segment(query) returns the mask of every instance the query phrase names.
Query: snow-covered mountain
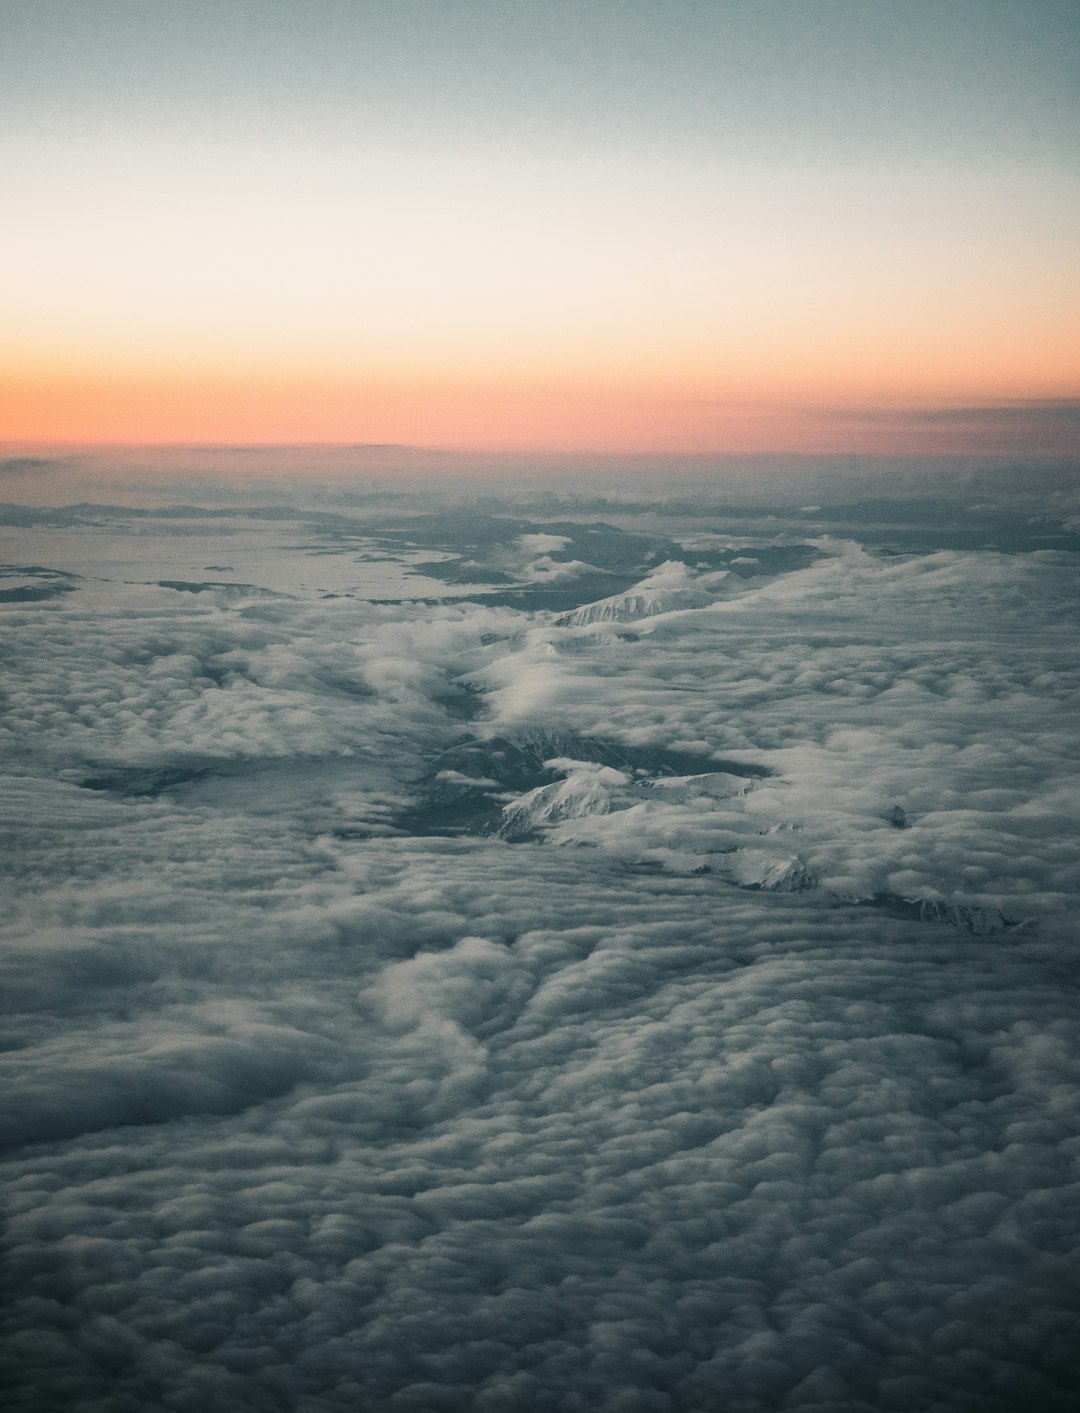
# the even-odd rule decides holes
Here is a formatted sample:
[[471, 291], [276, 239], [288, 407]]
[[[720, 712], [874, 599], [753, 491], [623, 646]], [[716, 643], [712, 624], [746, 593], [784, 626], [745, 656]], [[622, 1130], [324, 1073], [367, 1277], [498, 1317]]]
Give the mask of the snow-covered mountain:
[[629, 776], [610, 767], [587, 762], [565, 762], [573, 767], [564, 779], [533, 789], [505, 806], [498, 834], [509, 841], [530, 837], [546, 826], [568, 820], [608, 814], [614, 810], [626, 810], [633, 802], [626, 799], [626, 794], [632, 783]]
[[726, 861], [731, 880], [741, 886], [772, 892], [799, 893], [817, 890], [819, 883], [816, 873], [800, 855], [793, 856], [761, 849], [748, 848], [736, 850]]
[[726, 571], [699, 576], [680, 561], [668, 560], [653, 573], [625, 592], [583, 605], [555, 620], [559, 627], [581, 627], [599, 623], [628, 623], [671, 611], [704, 607], [716, 599], [715, 589], [726, 576]]

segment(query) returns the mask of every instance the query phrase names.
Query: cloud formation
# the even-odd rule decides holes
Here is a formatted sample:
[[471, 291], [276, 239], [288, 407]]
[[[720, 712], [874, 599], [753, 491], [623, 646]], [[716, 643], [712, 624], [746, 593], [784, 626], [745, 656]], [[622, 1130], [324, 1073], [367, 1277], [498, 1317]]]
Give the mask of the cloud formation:
[[[713, 517], [687, 528], [685, 558], [644, 558], [681, 532], [567, 524], [510, 516], [500, 538], [460, 545], [482, 576], [549, 555], [638, 568], [623, 597], [661, 602], [632, 620], [482, 602], [482, 593], [376, 603], [359, 591], [390, 540], [280, 521], [276, 553], [258, 523], [234, 522], [226, 558], [164, 517], [141, 522], [150, 559], [170, 557], [194, 594], [111, 570], [120, 520], [77, 529], [20, 528], [15, 562], [83, 576], [62, 597], [6, 603], [4, 868], [11, 909], [3, 924], [5, 1246], [10, 1284], [0, 1379], [13, 1409], [612, 1410], [873, 1413], [885, 1408], [1071, 1411], [1075, 1404], [1078, 1030], [1068, 983], [1077, 936], [1074, 562], [1066, 552], [880, 552], [834, 537], [795, 554], [806, 526], [780, 519], [759, 534]], [[407, 585], [435, 533], [420, 515], [395, 529], [415, 543], [386, 571]], [[241, 593], [205, 580], [206, 564], [231, 565]], [[742, 579], [731, 561], [774, 567]]]

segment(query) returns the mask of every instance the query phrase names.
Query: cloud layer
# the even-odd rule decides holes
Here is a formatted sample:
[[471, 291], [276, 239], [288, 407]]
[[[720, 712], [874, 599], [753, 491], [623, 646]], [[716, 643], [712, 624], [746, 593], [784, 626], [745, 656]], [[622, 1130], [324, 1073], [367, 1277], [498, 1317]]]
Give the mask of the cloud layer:
[[[1071, 1410], [1075, 1406], [1080, 1054], [1073, 996], [1077, 834], [1075, 565], [1069, 553], [950, 550], [886, 554], [782, 520], [752, 532], [704, 513], [685, 528], [632, 515], [602, 531], [562, 509], [559, 520], [506, 513], [503, 525], [455, 545], [423, 515], [353, 525], [229, 518], [209, 553], [206, 522], [100, 513], [97, 524], [12, 528], [12, 566], [36, 565], [70, 593], [7, 602], [3, 963], [7, 1307], [1, 1381], [12, 1409], [641, 1411]], [[582, 567], [614, 578], [622, 614], [517, 606], [500, 595], [571, 584]], [[434, 596], [430, 564], [451, 565]]]

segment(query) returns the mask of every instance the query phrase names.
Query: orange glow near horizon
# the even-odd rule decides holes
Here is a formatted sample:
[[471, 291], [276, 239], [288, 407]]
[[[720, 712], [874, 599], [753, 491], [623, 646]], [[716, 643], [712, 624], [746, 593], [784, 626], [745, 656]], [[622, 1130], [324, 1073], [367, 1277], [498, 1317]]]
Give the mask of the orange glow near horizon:
[[372, 443], [497, 453], [546, 453], [718, 455], [767, 453], [888, 455], [1005, 453], [1057, 456], [1070, 451], [1070, 429], [1044, 420], [1043, 413], [1073, 399], [925, 401], [854, 401], [842, 403], [731, 401], [642, 390], [507, 387], [359, 388], [352, 385], [243, 384], [191, 379], [94, 381], [69, 379], [17, 385], [13, 394], [21, 412], [4, 441], [23, 444], [174, 445], [180, 444], [285, 445]]
[[710, 177], [669, 164], [627, 167], [415, 157], [330, 159], [308, 151], [273, 155], [186, 149], [152, 165], [145, 153], [92, 150], [82, 167], [64, 153], [24, 154], [16, 187], [24, 215], [0, 236], [7, 268], [20, 274], [0, 294], [0, 438], [8, 441], [102, 443], [387, 442], [482, 450], [694, 453], [983, 451], [986, 433], [960, 421], [906, 423], [902, 412], [1072, 397], [1080, 393], [1080, 349], [1073, 316], [1080, 288], [1071, 213], [1075, 193], [1036, 172], [1003, 199], [987, 175], [947, 180], [938, 172], [723, 169]]

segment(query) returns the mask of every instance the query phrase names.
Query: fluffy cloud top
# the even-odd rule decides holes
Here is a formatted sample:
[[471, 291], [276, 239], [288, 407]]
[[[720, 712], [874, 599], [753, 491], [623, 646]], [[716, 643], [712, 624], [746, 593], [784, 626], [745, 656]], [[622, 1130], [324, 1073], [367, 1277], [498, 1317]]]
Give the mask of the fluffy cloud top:
[[[9, 631], [4, 706], [3, 1108], [8, 1279], [0, 1381], [14, 1410], [399, 1410], [876, 1413], [879, 1409], [1071, 1413], [1077, 1398], [1075, 1248], [1080, 1227], [1080, 1037], [1068, 982], [1078, 938], [1075, 564], [1067, 552], [880, 552], [836, 539], [798, 550], [800, 527], [778, 520], [752, 534], [704, 512], [688, 530], [684, 563], [655, 530], [528, 522], [462, 545], [485, 572], [557, 556], [638, 568], [614, 599], [656, 606], [631, 617], [514, 607], [449, 589], [441, 601], [369, 591], [376, 555], [399, 587], [450, 532], [395, 515], [401, 555], [378, 530], [294, 522], [231, 522], [229, 558], [178, 537], [176, 517], [140, 520], [144, 553], [198, 593], [110, 567], [121, 518], [64, 529], [13, 528], [12, 566], [34, 565], [71, 591], [0, 604]], [[228, 565], [241, 590], [205, 579], [206, 564]]]

